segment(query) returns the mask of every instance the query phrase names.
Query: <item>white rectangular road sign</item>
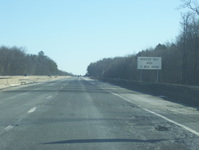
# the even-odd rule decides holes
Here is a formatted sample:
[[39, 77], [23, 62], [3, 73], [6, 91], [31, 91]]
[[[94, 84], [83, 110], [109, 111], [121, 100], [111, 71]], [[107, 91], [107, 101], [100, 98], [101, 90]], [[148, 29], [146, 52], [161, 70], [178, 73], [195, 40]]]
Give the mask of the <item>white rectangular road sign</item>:
[[161, 70], [162, 68], [162, 61], [161, 57], [138, 57], [137, 68], [137, 69], [150, 70]]

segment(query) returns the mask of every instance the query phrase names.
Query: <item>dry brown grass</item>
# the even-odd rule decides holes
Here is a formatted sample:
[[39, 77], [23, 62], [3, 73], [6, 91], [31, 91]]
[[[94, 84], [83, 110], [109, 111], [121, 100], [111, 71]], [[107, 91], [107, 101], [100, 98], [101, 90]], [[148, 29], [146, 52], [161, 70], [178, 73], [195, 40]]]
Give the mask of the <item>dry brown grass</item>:
[[16, 86], [21, 85], [34, 83], [39, 82], [41, 82], [55, 80], [66, 78], [70, 77], [68, 76], [0, 76], [0, 89], [12, 86]]

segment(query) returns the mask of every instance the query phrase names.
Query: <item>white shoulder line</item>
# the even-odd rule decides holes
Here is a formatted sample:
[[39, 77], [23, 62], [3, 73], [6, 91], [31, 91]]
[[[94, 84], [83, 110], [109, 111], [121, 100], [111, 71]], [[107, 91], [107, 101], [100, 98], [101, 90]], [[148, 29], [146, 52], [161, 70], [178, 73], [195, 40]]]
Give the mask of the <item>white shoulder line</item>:
[[141, 108], [144, 109], [146, 111], [147, 111], [157, 116], [161, 117], [161, 118], [166, 120], [176, 125], [181, 127], [190, 132], [198, 136], [199, 136], [199, 132], [196, 131], [186, 126], [176, 122], [166, 117], [154, 112], [149, 110], [145, 108]]
[[183, 128], [184, 129], [198, 136], [199, 136], [199, 132], [196, 131], [186, 126], [181, 124], [166, 117], [157, 113], [142, 107], [134, 103], [128, 99], [125, 98], [113, 92], [109, 91], [107, 92], [109, 92], [116, 96], [117, 96], [123, 99], [124, 100], [125, 100], [136, 105], [142, 109], [157, 116], [162, 118], [163, 119], [176, 125]]

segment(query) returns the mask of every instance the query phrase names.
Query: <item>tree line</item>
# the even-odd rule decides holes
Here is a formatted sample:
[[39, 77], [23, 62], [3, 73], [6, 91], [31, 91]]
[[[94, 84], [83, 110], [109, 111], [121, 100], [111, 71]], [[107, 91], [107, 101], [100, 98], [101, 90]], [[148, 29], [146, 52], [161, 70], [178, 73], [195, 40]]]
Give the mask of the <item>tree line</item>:
[[140, 75], [142, 72], [142, 81], [155, 82], [157, 79], [157, 71], [151, 70], [137, 70], [137, 57], [143, 56], [144, 57], [162, 57], [162, 70], [158, 72], [159, 78], [159, 82], [166, 83], [182, 84], [186, 84], [199, 85], [199, 6], [198, 6], [190, 0], [186, 0], [188, 1], [184, 1], [184, 7], [190, 8], [191, 12], [186, 13], [182, 15], [182, 20], [180, 24], [181, 26], [181, 31], [176, 40], [176, 42], [164, 44], [159, 44], [154, 48], [147, 49], [135, 54], [123, 57], [107, 58], [98, 61], [90, 64], [87, 68], [87, 75], [92, 77], [99, 78], [117, 78], [122, 79], [140, 81]]
[[59, 70], [56, 63], [52, 59], [45, 55], [43, 51], [40, 51], [37, 55], [29, 54], [25, 53], [25, 52], [22, 48], [14, 47], [8, 48], [10, 47], [1, 46], [0, 49], [0, 75], [69, 75], [69, 73]]

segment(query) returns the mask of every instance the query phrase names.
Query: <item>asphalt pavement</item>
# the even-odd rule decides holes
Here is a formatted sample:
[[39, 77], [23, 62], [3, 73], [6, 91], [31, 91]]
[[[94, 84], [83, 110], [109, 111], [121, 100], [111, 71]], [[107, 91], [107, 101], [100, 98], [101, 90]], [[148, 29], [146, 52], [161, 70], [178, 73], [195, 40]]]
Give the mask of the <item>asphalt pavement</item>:
[[16, 87], [0, 90], [0, 150], [106, 150], [188, 150], [197, 150], [199, 146], [199, 111], [195, 108], [169, 102], [164, 100], [162, 96], [153, 96], [129, 90], [112, 85], [87, 78], [79, 77], [72, 77], [66, 79]]

